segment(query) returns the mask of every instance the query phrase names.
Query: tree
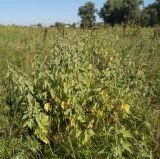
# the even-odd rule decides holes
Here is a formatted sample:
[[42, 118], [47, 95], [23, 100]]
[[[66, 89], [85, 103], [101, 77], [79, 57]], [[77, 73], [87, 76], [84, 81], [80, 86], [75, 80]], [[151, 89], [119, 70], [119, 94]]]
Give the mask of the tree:
[[124, 16], [123, 16], [124, 14], [122, 10], [123, 3], [122, 0], [108, 0], [103, 6], [100, 11], [99, 14], [100, 18], [102, 18], [105, 24], [108, 23], [112, 24], [112, 27], [115, 23], [119, 23], [124, 22]]
[[149, 5], [145, 8], [143, 12], [145, 14], [142, 14], [146, 17], [142, 19], [146, 20], [145, 21], [144, 23], [143, 21], [143, 24], [147, 24], [147, 26], [153, 26], [158, 23], [158, 13], [156, 8], [156, 4], [155, 3], [150, 5]]
[[72, 23], [71, 28], [76, 28], [76, 23], [74, 21], [73, 24]]
[[160, 0], [156, 0], [156, 2], [152, 4], [155, 5], [155, 8], [157, 12], [158, 16], [158, 21], [160, 24]]
[[38, 28], [42, 28], [43, 27], [41, 23], [38, 23], [37, 26]]
[[50, 28], [54, 28], [54, 27], [53, 23], [51, 26], [50, 24]]
[[136, 23], [139, 19], [141, 14], [141, 10], [140, 7], [143, 3], [143, 0], [108, 0], [103, 6], [100, 11], [99, 14], [100, 18], [102, 18], [105, 23], [109, 23], [113, 25], [117, 23], [124, 23], [129, 22]]
[[142, 18], [142, 21], [143, 25], [148, 26], [153, 26], [159, 23], [160, 23], [160, 0], [156, 0], [154, 3], [150, 4], [144, 8], [142, 16], [141, 20]]
[[84, 6], [79, 7], [78, 12], [78, 14], [81, 18], [81, 27], [85, 28], [90, 27], [92, 27], [95, 23], [96, 19], [95, 12], [96, 14], [95, 4], [91, 2], [87, 2]]
[[64, 28], [65, 26], [65, 24], [61, 22], [55, 22], [55, 27], [60, 28]]
[[140, 7], [142, 4], [143, 6], [143, 0], [124, 0], [123, 3], [122, 11], [123, 9], [125, 14], [124, 15], [126, 21], [134, 25], [135, 24], [139, 23], [141, 16], [142, 9], [141, 11]]

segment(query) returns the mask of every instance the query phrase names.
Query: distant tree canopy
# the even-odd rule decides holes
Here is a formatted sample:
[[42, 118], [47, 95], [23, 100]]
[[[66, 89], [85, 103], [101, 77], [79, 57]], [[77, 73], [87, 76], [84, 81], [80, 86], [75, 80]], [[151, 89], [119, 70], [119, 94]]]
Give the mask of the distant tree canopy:
[[140, 18], [141, 12], [140, 6], [143, 4], [143, 0], [108, 0], [103, 6], [100, 11], [99, 14], [100, 18], [102, 18], [104, 22], [105, 23], [109, 23], [113, 25], [117, 23], [125, 23], [127, 22], [136, 23], [138, 22]]
[[42, 28], [43, 27], [41, 23], [38, 23], [37, 26], [38, 28]]
[[[102, 7], [98, 13], [99, 17], [103, 20], [104, 24], [110, 24], [113, 26], [116, 24], [129, 23], [127, 24], [146, 26], [153, 26], [159, 24], [160, 24], [160, 0], [155, 0], [155, 2], [144, 7], [144, 0], [107, 0]], [[83, 6], [79, 7], [78, 12], [78, 14], [81, 18], [81, 27], [91, 27], [95, 24], [96, 16], [95, 18], [96, 9], [94, 3], [90, 2], [88, 2]]]
[[160, 23], [160, 0], [156, 0], [154, 3], [150, 4], [143, 9], [142, 18], [142, 25], [147, 26], [153, 26]]
[[146, 26], [153, 26], [159, 22], [158, 13], [157, 8], [156, 10], [157, 7], [155, 3], [150, 5], [149, 5], [143, 10], [142, 19], [142, 24]]
[[83, 6], [79, 7], [78, 14], [81, 18], [81, 27], [85, 28], [90, 27], [91, 27], [95, 24], [96, 18], [95, 14], [96, 12], [95, 6], [94, 3], [90, 2], [88, 2]]
[[65, 24], [61, 22], [55, 22], [55, 27], [60, 28], [66, 27], [65, 26]]

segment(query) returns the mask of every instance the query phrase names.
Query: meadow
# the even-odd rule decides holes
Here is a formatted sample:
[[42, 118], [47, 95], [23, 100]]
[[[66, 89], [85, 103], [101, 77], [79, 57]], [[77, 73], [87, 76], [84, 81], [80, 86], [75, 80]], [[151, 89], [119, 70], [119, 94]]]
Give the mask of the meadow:
[[134, 28], [128, 27], [124, 29], [120, 26], [100, 28], [95, 30], [79, 29], [68, 28], [63, 31], [63, 29], [49, 28], [46, 35], [44, 28], [38, 28], [10, 26], [6, 27], [0, 26], [0, 139], [0, 158], [5, 159], [28, 159], [32, 158], [37, 159], [160, 159], [160, 51], [160, 36], [154, 37], [154, 28]]

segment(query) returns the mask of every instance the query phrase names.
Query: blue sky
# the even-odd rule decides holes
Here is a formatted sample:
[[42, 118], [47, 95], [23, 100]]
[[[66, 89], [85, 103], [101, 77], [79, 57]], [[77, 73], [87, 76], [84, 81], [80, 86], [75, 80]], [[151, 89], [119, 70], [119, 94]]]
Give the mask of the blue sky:
[[[46, 25], [52, 24], [56, 21], [60, 21], [68, 23], [77, 22], [80, 20], [77, 14], [78, 7], [82, 5], [89, 0], [2, 0], [1, 0], [0, 7], [0, 24], [11, 24], [28, 25], [33, 24], [42, 23]], [[97, 9], [101, 8], [104, 3], [107, 1], [105, 0], [90, 0], [91, 1], [95, 3]], [[144, 0], [145, 4], [145, 5], [154, 2], [154, 0]]]

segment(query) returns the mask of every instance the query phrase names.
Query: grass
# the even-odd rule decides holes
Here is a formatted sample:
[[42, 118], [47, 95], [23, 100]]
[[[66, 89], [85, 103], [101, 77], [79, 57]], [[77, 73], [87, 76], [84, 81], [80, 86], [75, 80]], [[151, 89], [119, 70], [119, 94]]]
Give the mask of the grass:
[[0, 66], [1, 75], [0, 80], [0, 105], [1, 109], [0, 126], [0, 158], [55, 158], [59, 159], [64, 158], [82, 158], [86, 159], [121, 158], [141, 159], [143, 158], [158, 159], [160, 155], [159, 151], [160, 147], [160, 128], [158, 124], [160, 117], [159, 105], [160, 85], [160, 73], [159, 69], [160, 65], [160, 43], [158, 37], [154, 38], [154, 28], [126, 28], [125, 33], [120, 26], [100, 28], [95, 31], [90, 30], [72, 29], [65, 29], [64, 33], [54, 28], [48, 30], [47, 37], [44, 39], [44, 29], [40, 29], [25, 27], [14, 27], [0, 27], [0, 57], [1, 61]]

